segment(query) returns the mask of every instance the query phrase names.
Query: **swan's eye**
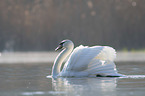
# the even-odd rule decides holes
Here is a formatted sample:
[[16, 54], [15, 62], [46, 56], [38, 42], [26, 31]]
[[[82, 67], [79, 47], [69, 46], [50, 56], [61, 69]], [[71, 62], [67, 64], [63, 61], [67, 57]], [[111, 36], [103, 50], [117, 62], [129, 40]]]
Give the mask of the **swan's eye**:
[[66, 42], [62, 42], [58, 45], [64, 46], [62, 45]]
[[59, 46], [55, 49], [55, 51], [59, 50], [63, 48], [63, 44], [66, 42], [61, 42], [60, 44], [59, 42]]

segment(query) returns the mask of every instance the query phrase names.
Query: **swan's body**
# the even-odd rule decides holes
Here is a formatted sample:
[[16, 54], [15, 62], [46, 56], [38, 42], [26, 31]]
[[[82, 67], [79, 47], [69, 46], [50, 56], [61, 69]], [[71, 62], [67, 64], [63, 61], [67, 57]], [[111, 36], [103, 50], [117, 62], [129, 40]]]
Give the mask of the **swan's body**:
[[[77, 47], [73, 50], [74, 46], [73, 42], [69, 40], [63, 40], [60, 44], [58, 48], [56, 50], [63, 48], [63, 49], [60, 54], [59, 54], [55, 60], [52, 70], [52, 76], [56, 78], [57, 77], [88, 77], [105, 76], [120, 76], [122, 75], [117, 73], [116, 67], [113, 61], [115, 60], [116, 54], [115, 50], [111, 47], [105, 46], [95, 46], [91, 47], [79, 45], [81, 46]], [[68, 60], [67, 61], [63, 67], [62, 71], [61, 68], [63, 61], [69, 56]]]

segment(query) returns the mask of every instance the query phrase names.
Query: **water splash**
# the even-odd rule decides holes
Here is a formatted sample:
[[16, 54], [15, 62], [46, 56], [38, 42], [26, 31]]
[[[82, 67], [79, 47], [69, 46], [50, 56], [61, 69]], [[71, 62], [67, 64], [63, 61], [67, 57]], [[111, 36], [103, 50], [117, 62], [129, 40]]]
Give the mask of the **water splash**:
[[41, 95], [45, 94], [45, 92], [39, 91], [35, 92], [24, 92], [21, 94], [27, 96], [34, 95]]
[[52, 78], [52, 75], [48, 75], [48, 76], [45, 77], [47, 78]]
[[138, 79], [145, 78], [145, 75], [125, 75], [127, 76], [119, 77], [120, 78], [127, 78]]
[[44, 95], [48, 94], [49, 95], [50, 94], [55, 95], [62, 94], [66, 94], [66, 92], [62, 91], [53, 91], [45, 92], [41, 91], [38, 91], [34, 92], [25, 92], [21, 93], [21, 95], [28, 96], [41, 95], [42, 95], [46, 94]]
[[145, 75], [127, 75], [127, 78], [132, 78], [136, 79], [145, 78]]

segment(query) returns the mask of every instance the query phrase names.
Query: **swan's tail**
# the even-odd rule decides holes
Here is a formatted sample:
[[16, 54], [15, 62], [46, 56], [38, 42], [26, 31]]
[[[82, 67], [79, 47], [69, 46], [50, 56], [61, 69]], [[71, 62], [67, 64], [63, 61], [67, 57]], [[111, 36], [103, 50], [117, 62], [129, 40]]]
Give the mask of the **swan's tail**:
[[85, 71], [87, 71], [89, 75], [95, 75], [98, 76], [96, 75], [101, 76], [121, 76], [121, 73], [120, 75], [116, 69], [116, 67], [114, 63], [115, 62], [109, 61], [95, 60], [94, 60], [90, 63], [93, 63], [89, 65], [87, 70]]
[[114, 60], [116, 57], [116, 53], [115, 49], [111, 48], [113, 47], [105, 46], [95, 58], [98, 59], [105, 61], [107, 60], [111, 61], [115, 61]]
[[114, 60], [116, 57], [116, 53], [114, 49], [110, 47], [106, 47], [108, 46], [104, 47], [101, 51], [97, 56], [93, 58], [88, 66], [88, 69], [85, 71], [87, 71], [89, 75], [104, 76], [111, 76], [109, 77], [114, 76], [121, 76], [123, 75], [119, 74], [116, 68], [116, 66], [114, 62]]

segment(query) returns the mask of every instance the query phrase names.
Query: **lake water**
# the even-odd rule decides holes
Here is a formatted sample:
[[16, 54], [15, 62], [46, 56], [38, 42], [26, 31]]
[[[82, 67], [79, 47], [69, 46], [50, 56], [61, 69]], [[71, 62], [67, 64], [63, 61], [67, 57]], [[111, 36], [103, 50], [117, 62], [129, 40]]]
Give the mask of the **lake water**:
[[126, 78], [113, 78], [107, 77], [87, 78], [59, 78], [55, 80], [45, 77], [51, 74], [51, 70], [52, 64], [43, 63], [37, 64], [30, 64], [32, 63], [24, 64], [0, 64], [0, 96], [145, 96], [145, 62], [116, 62], [117, 68], [120, 74], [132, 75]]

